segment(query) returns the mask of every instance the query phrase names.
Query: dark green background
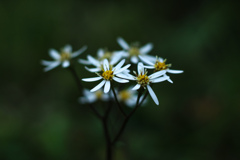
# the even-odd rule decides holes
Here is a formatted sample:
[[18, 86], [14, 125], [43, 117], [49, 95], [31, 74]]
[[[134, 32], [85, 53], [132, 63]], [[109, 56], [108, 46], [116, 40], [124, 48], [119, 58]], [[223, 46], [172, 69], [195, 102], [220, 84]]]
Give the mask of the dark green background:
[[[132, 118], [122, 138], [122, 144], [118, 145], [115, 155], [115, 160], [133, 160], [138, 159], [147, 160], [226, 160], [233, 160], [240, 159], [240, 118], [239, 51], [239, 26], [237, 26], [239, 18], [239, 3], [232, 1], [180, 1], [176, 0], [164, 1], [142, 0], [105, 1], [49, 0], [18, 0], [13, 1], [1, 0], [0, 5], [1, 72], [0, 95], [0, 159], [5, 160], [60, 159], [87, 159], [92, 160], [103, 159], [105, 152], [105, 144], [103, 136], [101, 123], [93, 115], [87, 106], [82, 106], [77, 103], [78, 91], [74, 80], [69, 72], [59, 67], [45, 74], [39, 60], [43, 59], [50, 60], [48, 53], [49, 48], [59, 49], [66, 44], [72, 44], [74, 51], [87, 44], [89, 49], [80, 57], [85, 58], [87, 54], [94, 55], [99, 47], [107, 47], [111, 50], [121, 49], [116, 42], [116, 37], [121, 36], [128, 42], [139, 41], [143, 44], [151, 42], [155, 45], [151, 54], [167, 58], [173, 69], [183, 69], [185, 74], [175, 75], [170, 75], [175, 84], [164, 82], [154, 86], [161, 105], [157, 106], [149, 99], [148, 106], [140, 108]], [[82, 65], [75, 63], [80, 77], [89, 77], [94, 75], [87, 72]], [[90, 83], [83, 84], [91, 89], [95, 84]]]

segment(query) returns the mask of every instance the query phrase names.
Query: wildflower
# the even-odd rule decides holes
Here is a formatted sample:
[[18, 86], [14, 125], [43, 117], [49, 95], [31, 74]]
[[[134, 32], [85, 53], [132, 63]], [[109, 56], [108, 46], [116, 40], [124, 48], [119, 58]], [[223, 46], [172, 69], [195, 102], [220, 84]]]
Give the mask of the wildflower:
[[110, 98], [109, 97], [106, 93], [105, 95], [102, 90], [99, 90], [93, 93], [88, 90], [89, 89], [84, 89], [83, 92], [83, 96], [79, 98], [79, 102], [83, 104], [88, 103], [93, 103], [98, 100], [106, 101]]
[[123, 72], [128, 68], [130, 67], [130, 64], [126, 65], [127, 66], [122, 67], [125, 61], [125, 59], [124, 59], [118, 63], [115, 67], [112, 67], [112, 65], [110, 65], [108, 60], [104, 58], [102, 67], [102, 71], [101, 75], [99, 72], [98, 75], [100, 77], [86, 78], [82, 79], [83, 81], [90, 82], [97, 81], [103, 79], [99, 84], [92, 89], [91, 88], [90, 92], [94, 92], [101, 88], [103, 85], [104, 87], [104, 93], [108, 93], [110, 89], [112, 80], [116, 81], [120, 83], [125, 83], [129, 82], [128, 80], [124, 79], [122, 79], [121, 75], [117, 75]]
[[153, 83], [156, 83], [164, 81], [168, 79], [170, 77], [166, 76], [162, 76], [167, 72], [165, 70], [156, 72], [148, 76], [147, 77], [147, 72], [144, 68], [144, 67], [143, 63], [139, 62], [138, 65], [138, 70], [137, 74], [135, 71], [136, 76], [134, 76], [130, 74], [121, 75], [123, 78], [131, 80], [134, 80], [138, 83], [131, 89], [133, 90], [137, 90], [141, 88], [141, 87], [145, 89], [147, 88], [148, 91], [154, 102], [158, 105], [159, 105], [159, 102], [155, 94], [150, 85]]
[[[166, 64], [166, 62], [167, 60], [160, 57], [155, 57], [157, 58], [150, 56], [139, 56], [140, 59], [149, 66], [143, 66], [146, 68], [151, 69], [155, 69], [155, 71], [160, 71], [165, 70], [167, 74], [168, 73], [177, 74], [183, 73], [183, 70], [175, 70], [169, 69], [171, 66], [171, 64]], [[168, 81], [172, 83], [174, 82], [169, 78]]]
[[[132, 108], [133, 107], [137, 104], [136, 103], [138, 97], [137, 92], [131, 89], [134, 86], [131, 86], [127, 89], [126, 89], [119, 91], [118, 96], [119, 101], [120, 101], [124, 102], [127, 106]], [[141, 96], [140, 101], [142, 101], [143, 96], [142, 98]], [[146, 102], [145, 100], [144, 102]]]
[[43, 69], [45, 72], [50, 70], [62, 64], [62, 67], [65, 68], [70, 66], [70, 61], [71, 59], [76, 57], [82, 53], [87, 49], [87, 46], [84, 46], [80, 49], [79, 50], [72, 53], [72, 47], [70, 45], [66, 45], [61, 51], [61, 52], [56, 51], [55, 49], [51, 49], [49, 50], [49, 54], [54, 60], [55, 61], [50, 61], [42, 60], [41, 64], [47, 67]]
[[87, 56], [87, 60], [81, 59], [79, 59], [79, 63], [87, 65], [92, 65], [96, 67], [97, 68], [91, 68], [85, 67], [88, 71], [93, 72], [97, 72], [101, 71], [102, 65], [104, 59], [108, 59], [109, 60], [111, 65], [115, 65], [122, 57], [123, 53], [124, 55], [123, 51], [115, 51], [111, 52], [106, 50], [100, 49], [97, 52], [97, 57], [96, 59], [89, 55]]
[[138, 44], [133, 44], [129, 46], [127, 42], [122, 38], [121, 37], [117, 39], [118, 44], [125, 50], [127, 51], [127, 57], [130, 57], [130, 61], [135, 64], [137, 64], [139, 60], [138, 57], [140, 55], [145, 55], [152, 50], [153, 46], [152, 43], [149, 43], [141, 47], [140, 48]]

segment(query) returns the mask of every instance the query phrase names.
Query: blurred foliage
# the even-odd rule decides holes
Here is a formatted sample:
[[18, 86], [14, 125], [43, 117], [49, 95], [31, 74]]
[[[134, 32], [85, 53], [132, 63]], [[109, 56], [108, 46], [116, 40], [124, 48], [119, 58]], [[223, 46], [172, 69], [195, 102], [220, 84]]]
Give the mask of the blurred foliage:
[[[168, 1], [138, 0], [107, 1], [47, 0], [38, 1], [34, 0], [9, 1], [3, 0], [0, 3], [1, 60], [0, 133], [0, 160], [31, 159], [103, 159], [105, 152], [105, 146], [101, 123], [93, 116], [88, 107], [77, 104], [78, 92], [74, 80], [69, 72], [59, 67], [44, 74], [40, 63], [40, 59], [48, 59], [48, 48], [54, 48], [58, 49], [67, 44], [72, 44], [74, 51], [86, 44], [89, 49], [81, 56], [85, 58], [87, 54], [95, 54], [98, 48], [107, 47], [111, 50], [121, 50], [116, 41], [117, 36], [121, 36], [129, 42], [138, 40], [142, 45], [151, 41], [154, 45], [154, 49], [151, 54], [161, 56], [173, 64], [173, 69], [184, 69], [184, 74], [171, 76], [175, 84], [164, 82], [154, 87], [160, 102], [160, 106], [155, 106], [151, 100], [147, 106], [140, 108], [130, 121], [122, 138], [116, 148], [115, 159], [120, 160], [124, 159], [179, 160], [216, 160], [227, 159], [231, 160], [240, 159], [240, 127], [239, 122], [240, 106], [239, 65], [239, 27], [237, 26], [239, 18], [239, 4], [233, 1], [182, 1], [172, 0]], [[75, 63], [80, 77], [85, 77], [89, 75], [82, 65]], [[89, 88], [93, 87], [92, 83], [83, 83]]]

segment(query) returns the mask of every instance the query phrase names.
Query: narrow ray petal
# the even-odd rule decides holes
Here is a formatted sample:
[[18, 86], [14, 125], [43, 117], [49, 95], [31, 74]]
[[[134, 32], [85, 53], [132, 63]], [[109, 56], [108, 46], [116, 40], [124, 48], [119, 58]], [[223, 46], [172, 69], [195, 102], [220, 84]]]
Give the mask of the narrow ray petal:
[[98, 58], [102, 58], [104, 54], [104, 50], [100, 48], [99, 50], [98, 48], [97, 54]]
[[99, 61], [92, 57], [93, 56], [88, 55], [87, 57], [89, 61], [90, 61], [92, 65], [97, 66], [97, 67], [101, 65], [100, 64]]
[[116, 77], [113, 77], [113, 81], [114, 80], [120, 83], [128, 83], [130, 81]]
[[163, 77], [162, 77], [151, 80], [152, 83], [158, 83], [169, 79], [169, 76], [165, 76]]
[[122, 67], [125, 62], [125, 59], [124, 59], [118, 63], [113, 69], [113, 70], [117, 70]]
[[106, 81], [104, 89], [104, 93], [108, 93], [110, 89], [111, 83], [110, 85], [110, 81]]
[[154, 102], [158, 105], [159, 105], [159, 102], [157, 97], [152, 89], [148, 84], [147, 87], [148, 91]]
[[78, 62], [85, 65], [88, 65], [93, 64], [87, 60], [82, 59], [78, 59]]
[[105, 71], [109, 70], [109, 61], [106, 59], [104, 59], [103, 62], [103, 67]]
[[151, 43], [149, 43], [140, 48], [140, 53], [142, 54], [146, 54], [152, 50], [153, 46], [153, 44]]
[[59, 61], [55, 61], [57, 62], [54, 62], [45, 68], [44, 69], [45, 73], [46, 72], [58, 66], [58, 64], [59, 66], [61, 62]]
[[50, 49], [49, 52], [49, 54], [53, 59], [58, 60], [61, 58], [60, 54], [58, 53], [59, 52], [54, 49]]
[[154, 73], [150, 75], [149, 74], [149, 78], [153, 79], [160, 76], [164, 75], [166, 72], [166, 70], [161, 70], [163, 71], [159, 71]]
[[72, 58], [74, 58], [78, 56], [82, 53], [87, 49], [87, 46], [83, 46], [82, 48], [77, 51], [73, 52], [71, 55]]
[[71, 53], [72, 52], [72, 48], [71, 45], [65, 45], [63, 49], [63, 51], [67, 53]]
[[83, 78], [82, 81], [90, 82], [97, 81], [103, 78], [101, 77], [95, 77], [91, 78]]
[[140, 73], [144, 74], [144, 67], [142, 62], [139, 62], [138, 65], [138, 75], [142, 74]]
[[133, 90], [137, 90], [142, 86], [140, 84], [136, 84], [132, 89]]
[[85, 66], [85, 69], [91, 72], [98, 72], [102, 70], [99, 68], [89, 68]]
[[50, 61], [42, 60], [41, 63], [42, 65], [47, 66], [51, 65], [53, 63], [57, 61]]
[[139, 58], [145, 63], [152, 66], [154, 65], [154, 63], [148, 60], [147, 57], [139, 55]]
[[130, 59], [132, 63], [137, 64], [138, 62], [138, 57], [136, 56], [132, 56]]
[[105, 84], [106, 80], [104, 80], [101, 82], [96, 86], [92, 89], [91, 88], [90, 92], [94, 92], [98, 90]]
[[70, 66], [70, 62], [68, 60], [64, 60], [66, 61], [63, 61], [62, 66], [64, 68], [66, 68]]
[[129, 74], [125, 74], [119, 73], [121, 74], [117, 74], [115, 75], [121, 78], [132, 80], [135, 80], [134, 76]]
[[170, 73], [175, 74], [179, 74], [185, 72], [182, 70], [176, 70], [168, 69], [167, 72]]
[[119, 69], [114, 72], [114, 75], [122, 72], [131, 66], [131, 64], [129, 64], [125, 66], [124, 67]]
[[124, 49], [127, 50], [129, 49], [129, 45], [127, 43], [123, 38], [120, 37], [118, 38], [117, 39], [118, 44]]

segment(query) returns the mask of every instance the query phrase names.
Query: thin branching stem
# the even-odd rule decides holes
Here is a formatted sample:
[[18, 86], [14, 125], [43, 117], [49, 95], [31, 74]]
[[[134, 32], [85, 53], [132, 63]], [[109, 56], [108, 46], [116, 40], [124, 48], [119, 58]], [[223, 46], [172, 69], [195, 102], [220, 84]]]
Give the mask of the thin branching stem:
[[119, 102], [114, 88], [112, 84], [111, 85], [111, 89], [114, 95], [115, 100], [116, 100], [117, 105], [119, 109], [126, 119], [127, 116], [125, 112], [123, 110]]
[[121, 127], [116, 136], [113, 140], [112, 143], [113, 146], [118, 140], [122, 134], [126, 126], [126, 125], [130, 118], [134, 113], [140, 105], [139, 102], [140, 98], [142, 94], [142, 92], [140, 92], [139, 91], [138, 96], [135, 108], [132, 110], [133, 111], [129, 113], [125, 118], [122, 125], [121, 126]]

